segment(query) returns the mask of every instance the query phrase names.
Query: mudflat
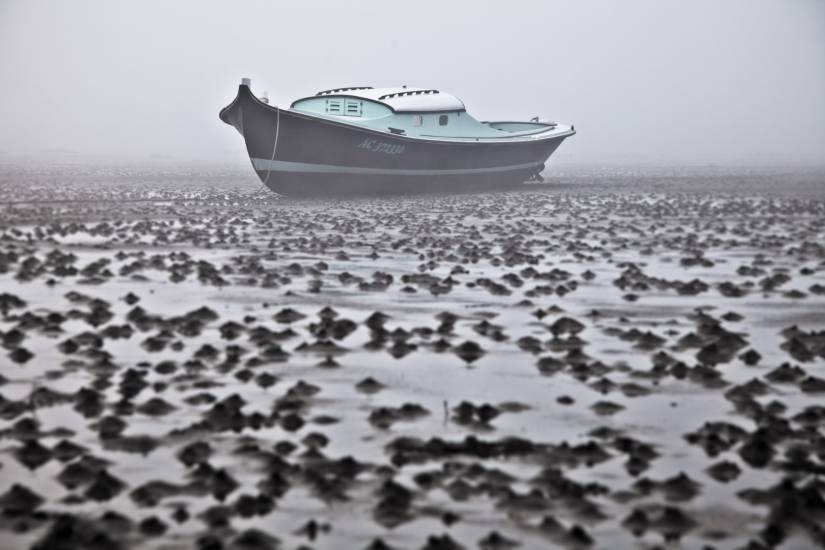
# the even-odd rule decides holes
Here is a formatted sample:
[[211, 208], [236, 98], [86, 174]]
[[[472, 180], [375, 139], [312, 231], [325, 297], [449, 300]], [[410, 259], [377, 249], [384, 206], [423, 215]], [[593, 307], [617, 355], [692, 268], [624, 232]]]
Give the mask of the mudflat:
[[551, 182], [511, 192], [303, 202], [277, 197], [234, 168], [54, 166], [33, 168], [6, 163], [0, 176], [0, 548], [167, 548], [234, 549], [303, 548], [617, 548], [680, 544], [692, 548], [808, 548], [825, 544], [825, 174], [820, 169], [651, 168], [554, 168]]

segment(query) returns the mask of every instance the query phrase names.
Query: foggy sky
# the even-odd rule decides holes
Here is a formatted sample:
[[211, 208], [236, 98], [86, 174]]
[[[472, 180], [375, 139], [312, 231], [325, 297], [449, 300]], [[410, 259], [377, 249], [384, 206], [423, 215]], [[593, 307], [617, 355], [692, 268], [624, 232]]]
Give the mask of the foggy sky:
[[142, 158], [154, 156], [209, 160], [247, 159], [240, 135], [217, 119], [217, 112], [234, 98], [241, 77], [251, 77], [254, 93], [269, 92], [272, 103], [287, 107], [294, 100], [322, 89], [352, 85], [433, 87], [462, 97], [470, 113], [482, 120], [544, 118], [575, 124], [578, 133], [557, 152], [560, 162], [765, 163], [811, 163], [825, 160], [825, 3], [821, 0], [757, 0], [449, 1], [445, 0], [369, 1], [78, 1], [0, 0], [0, 156], [31, 155], [47, 158], [57, 153]]

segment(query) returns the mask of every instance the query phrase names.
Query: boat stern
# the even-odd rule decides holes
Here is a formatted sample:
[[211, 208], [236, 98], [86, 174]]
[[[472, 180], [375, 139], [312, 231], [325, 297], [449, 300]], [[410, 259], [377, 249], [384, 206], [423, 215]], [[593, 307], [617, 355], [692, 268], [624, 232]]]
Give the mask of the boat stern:
[[243, 116], [244, 104], [248, 102], [250, 95], [254, 97], [250, 88], [250, 79], [244, 78], [239, 86], [235, 99], [227, 106], [220, 110], [219, 115], [219, 119], [225, 123], [233, 127], [242, 135], [244, 134], [243, 127]]
[[254, 159], [269, 159], [273, 157], [280, 123], [280, 109], [257, 98], [251, 91], [249, 79], [244, 78], [239, 86], [236, 96], [233, 101], [219, 112], [219, 120], [235, 128], [243, 137], [249, 157], [257, 174], [265, 184], [270, 176], [270, 170], [257, 166]]

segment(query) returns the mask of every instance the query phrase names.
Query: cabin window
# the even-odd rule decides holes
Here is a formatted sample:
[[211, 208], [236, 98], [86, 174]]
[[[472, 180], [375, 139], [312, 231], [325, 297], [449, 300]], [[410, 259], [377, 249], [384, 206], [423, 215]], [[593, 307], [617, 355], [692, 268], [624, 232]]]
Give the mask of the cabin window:
[[412, 126], [422, 126], [423, 124], [423, 116], [421, 115], [413, 115], [412, 120]]
[[362, 116], [362, 101], [356, 100], [351, 100], [347, 99], [345, 103], [345, 115], [350, 116], [358, 117]]
[[325, 109], [326, 113], [339, 115], [343, 114], [344, 110], [343, 101], [339, 99], [327, 99], [326, 102]]
[[440, 115], [439, 118], [439, 125], [442, 126], [446, 126], [448, 123], [448, 115]]

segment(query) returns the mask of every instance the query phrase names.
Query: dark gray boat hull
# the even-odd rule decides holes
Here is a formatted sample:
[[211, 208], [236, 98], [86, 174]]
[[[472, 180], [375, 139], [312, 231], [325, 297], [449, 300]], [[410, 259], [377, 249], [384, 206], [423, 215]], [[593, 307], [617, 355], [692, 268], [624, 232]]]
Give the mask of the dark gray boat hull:
[[234, 101], [220, 112], [220, 119], [236, 128], [244, 138], [249, 156], [261, 181], [273, 191], [290, 196], [336, 196], [382, 194], [396, 194], [501, 188], [524, 182], [540, 173], [546, 161], [567, 135], [519, 142], [465, 142], [422, 139], [383, 132], [271, 106], [258, 100], [243, 83]]

